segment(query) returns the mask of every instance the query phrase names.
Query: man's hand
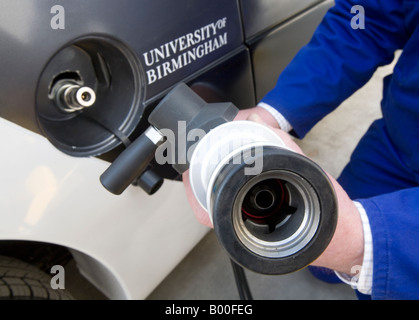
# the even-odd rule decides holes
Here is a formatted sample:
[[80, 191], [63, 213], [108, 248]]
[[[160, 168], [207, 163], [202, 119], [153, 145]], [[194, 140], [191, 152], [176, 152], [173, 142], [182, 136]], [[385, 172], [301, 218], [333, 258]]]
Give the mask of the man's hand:
[[[347, 194], [335, 179], [328, 174], [328, 176], [335, 190], [338, 203], [338, 220], [335, 233], [329, 245], [322, 255], [313, 263], [313, 265], [326, 267], [344, 273], [350, 274], [352, 266], [362, 265], [364, 244], [362, 224], [358, 210]], [[279, 129], [274, 119], [269, 117], [268, 112], [261, 108], [255, 108], [239, 112], [235, 120], [248, 120], [258, 122], [269, 126], [278, 134], [289, 149], [304, 156], [304, 154], [301, 149], [287, 133]], [[207, 212], [202, 208], [194, 196], [189, 181], [189, 173], [188, 171], [183, 174], [183, 180], [188, 200], [199, 222], [209, 227], [213, 227]], [[274, 120], [274, 126], [270, 126], [265, 120], [266, 118], [270, 122]], [[254, 112], [257, 109], [262, 109]]]

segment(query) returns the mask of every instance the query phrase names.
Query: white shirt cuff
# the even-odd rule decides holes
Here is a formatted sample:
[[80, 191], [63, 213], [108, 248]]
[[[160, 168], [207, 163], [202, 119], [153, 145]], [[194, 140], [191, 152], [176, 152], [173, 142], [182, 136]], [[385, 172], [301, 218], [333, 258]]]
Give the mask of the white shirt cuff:
[[353, 289], [357, 289], [361, 294], [371, 295], [372, 290], [373, 276], [373, 250], [372, 235], [369, 222], [368, 217], [364, 208], [361, 203], [354, 201], [354, 203], [358, 210], [359, 211], [362, 223], [364, 235], [364, 251], [363, 262], [362, 266], [353, 266], [351, 270], [351, 275], [335, 272], [338, 277], [345, 283], [351, 285]]
[[262, 108], [269, 112], [276, 120], [277, 121], [280, 128], [284, 131], [289, 132], [293, 129], [291, 125], [285, 118], [281, 113], [274, 108], [267, 104], [263, 102], [260, 102], [257, 106]]

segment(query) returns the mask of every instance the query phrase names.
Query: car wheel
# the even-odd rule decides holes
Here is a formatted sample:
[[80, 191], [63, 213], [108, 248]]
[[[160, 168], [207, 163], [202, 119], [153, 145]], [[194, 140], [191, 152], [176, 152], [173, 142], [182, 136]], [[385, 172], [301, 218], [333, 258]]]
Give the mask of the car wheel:
[[11, 257], [0, 256], [0, 300], [72, 300], [73, 298], [70, 293], [65, 290], [59, 289], [53, 289], [51, 286], [51, 277], [34, 266], [27, 263]]

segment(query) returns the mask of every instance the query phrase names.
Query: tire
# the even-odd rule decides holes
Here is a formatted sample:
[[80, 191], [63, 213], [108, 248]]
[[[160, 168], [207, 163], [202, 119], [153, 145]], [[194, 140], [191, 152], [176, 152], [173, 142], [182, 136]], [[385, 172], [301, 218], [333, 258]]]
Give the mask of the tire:
[[51, 278], [45, 273], [35, 267], [27, 263], [14, 258], [0, 256], [0, 300], [73, 300], [73, 297], [67, 291], [59, 289], [55, 290], [51, 288], [50, 282]]

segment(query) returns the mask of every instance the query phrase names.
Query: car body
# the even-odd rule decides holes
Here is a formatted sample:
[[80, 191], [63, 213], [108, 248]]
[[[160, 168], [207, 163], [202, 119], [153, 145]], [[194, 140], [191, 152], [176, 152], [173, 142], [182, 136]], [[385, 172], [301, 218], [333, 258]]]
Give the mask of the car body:
[[[68, 251], [75, 260], [81, 273], [110, 299], [144, 299], [171, 271], [209, 230], [196, 221], [186, 199], [180, 178], [170, 168], [155, 166], [156, 173], [165, 180], [162, 187], [151, 196], [134, 185], [119, 196], [109, 193], [99, 182], [99, 177], [123, 149], [123, 142], [117, 135], [122, 133], [126, 138], [135, 139], [147, 125], [147, 116], [162, 97], [178, 82], [185, 82], [209, 102], [230, 101], [242, 109], [254, 106], [275, 83], [277, 77], [301, 46], [307, 42], [333, 1], [325, 0], [138, 0], [105, 1], [101, 0], [46, 1], [20, 0], [16, 1], [0, 0], [0, 138], [2, 149], [0, 164], [1, 181], [0, 186], [0, 254], [14, 255], [29, 261], [25, 250], [18, 252], [9, 249], [16, 244], [31, 251], [39, 246], [57, 246]], [[95, 106], [103, 116], [104, 126], [77, 118], [63, 117], [50, 109], [52, 103], [48, 97], [53, 82], [64, 77], [79, 77], [81, 68], [92, 69], [82, 61], [86, 51], [93, 62], [94, 75], [107, 85], [106, 99], [98, 99]], [[77, 52], [68, 48], [84, 49], [79, 61]], [[87, 74], [83, 81], [92, 81]]]

